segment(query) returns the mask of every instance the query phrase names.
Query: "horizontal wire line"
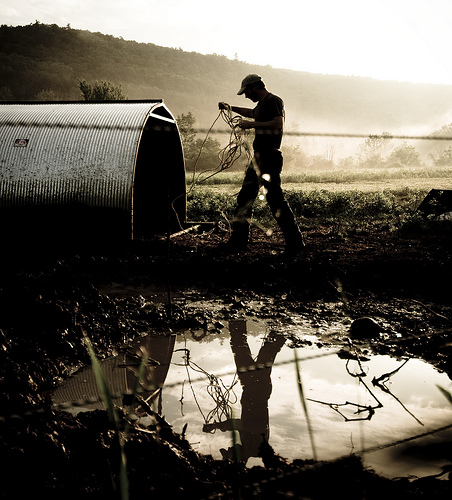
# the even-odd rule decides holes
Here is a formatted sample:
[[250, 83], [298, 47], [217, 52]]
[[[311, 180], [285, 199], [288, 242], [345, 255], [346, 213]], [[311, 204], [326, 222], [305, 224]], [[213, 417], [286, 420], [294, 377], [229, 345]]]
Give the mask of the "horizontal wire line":
[[[408, 135], [390, 134], [386, 135], [376, 134], [352, 133], [318, 132], [308, 132], [284, 131], [284, 136], [303, 137], [332, 137], [355, 138], [374, 138], [391, 140], [392, 139], [417, 140], [446, 141], [452, 141], [452, 136], [440, 136], [418, 135]], [[196, 133], [204, 134], [208, 132], [211, 134], [230, 134], [230, 130], [224, 129], [217, 130], [199, 129], [194, 129], [195, 134]], [[263, 133], [271, 134], [277, 132], [268, 131]]]
[[[284, 131], [284, 136], [297, 137], [324, 137], [361, 138], [392, 139], [415, 140], [444, 141], [452, 141], [452, 136], [426, 135], [416, 135], [394, 134], [389, 133], [385, 134], [361, 133], [325, 132], [293, 131]], [[33, 122], [13, 122], [7, 121], [5, 122], [0, 122], [0, 125], [14, 127], [19, 126], [38, 128], [85, 129], [118, 130], [139, 130], [139, 127], [133, 126], [114, 125], [78, 124], [57, 123], [53, 124]], [[205, 134], [230, 134], [232, 129], [217, 129], [219, 130], [199, 128], [200, 129], [191, 129], [194, 133]], [[151, 128], [163, 132], [174, 133], [174, 129], [166, 125], [156, 125]], [[281, 132], [269, 130], [260, 130], [259, 134], [278, 134]]]
[[370, 448], [364, 449], [355, 453], [360, 455], [374, 452], [385, 449], [402, 444], [418, 439], [432, 435], [452, 428], [452, 423], [444, 426], [419, 434], [392, 442], [381, 445], [376, 445]]
[[[237, 371], [231, 371], [222, 373], [216, 376], [217, 378], [229, 375], [233, 375], [237, 372], [255, 371], [266, 368], [286, 365], [294, 363], [294, 360], [284, 360], [286, 361], [276, 362], [271, 364], [264, 363], [256, 366], [254, 365], [239, 367]], [[52, 406], [58, 410], [66, 410], [73, 407], [74, 408], [80, 407], [86, 404], [90, 404], [102, 402], [102, 398], [88, 398], [85, 400], [81, 399], [76, 401], [68, 401]], [[23, 418], [23, 416], [29, 416], [35, 413], [43, 413], [44, 409], [40, 408], [39, 409], [23, 412], [21, 416], [19, 413], [12, 414], [8, 417], [4, 415], [0, 415], [0, 420], [4, 421], [8, 418]], [[299, 362], [315, 359], [338, 354], [338, 351], [312, 355], [299, 358]], [[166, 384], [160, 387], [152, 387], [153, 390], [161, 388], [162, 389], [167, 389], [182, 386], [185, 382], [185, 380]], [[205, 380], [206, 376], [202, 376], [191, 379], [191, 383], [201, 382]], [[112, 394], [112, 398], [117, 398], [127, 396], [132, 393], [128, 392], [127, 393], [117, 394]], [[186, 366], [181, 364], [178, 366]]]

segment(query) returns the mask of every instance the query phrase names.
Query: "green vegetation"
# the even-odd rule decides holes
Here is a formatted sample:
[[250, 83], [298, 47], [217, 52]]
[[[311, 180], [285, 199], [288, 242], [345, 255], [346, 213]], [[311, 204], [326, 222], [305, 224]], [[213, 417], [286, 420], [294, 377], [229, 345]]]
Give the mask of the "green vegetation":
[[[410, 221], [415, 221], [420, 218], [417, 208], [430, 190], [436, 187], [439, 180], [444, 180], [445, 184], [451, 186], [450, 170], [446, 168], [420, 168], [416, 169], [381, 169], [354, 171], [328, 171], [290, 173], [283, 176], [286, 197], [301, 227], [306, 230], [320, 226], [327, 226], [337, 234], [352, 230], [361, 231], [383, 228], [391, 230], [397, 229]], [[212, 177], [204, 184], [193, 185], [188, 194], [188, 220], [229, 222], [233, 215], [236, 197], [242, 181], [243, 173], [233, 172], [225, 172]], [[256, 225], [269, 229], [274, 228], [275, 224], [265, 200], [258, 198], [254, 206], [253, 219]], [[421, 186], [409, 187], [410, 182], [415, 179], [425, 181]], [[363, 183], [369, 181], [373, 182], [370, 188], [363, 189]], [[384, 182], [391, 179], [391, 187], [387, 187]], [[187, 174], [187, 183], [191, 180]]]
[[[452, 181], [452, 172], [450, 168], [446, 167], [430, 168], [399, 168], [373, 169], [337, 169], [325, 171], [319, 170], [307, 170], [296, 172], [282, 173], [282, 180], [285, 185], [290, 184], [295, 184], [300, 185], [308, 183], [327, 184], [352, 184], [361, 183], [365, 181], [372, 181], [376, 182], [388, 180], [413, 179], [443, 179]], [[228, 171], [221, 172], [203, 182], [203, 185], [228, 185], [237, 186], [241, 184], [243, 177], [243, 172], [235, 172]], [[192, 174], [187, 174], [187, 182], [190, 183], [192, 179]]]
[[204, 140], [197, 138], [195, 128], [196, 119], [190, 111], [188, 114], [183, 114], [177, 117], [177, 121], [184, 152], [185, 163], [187, 171], [205, 171], [216, 167], [219, 163], [219, 154], [221, 146], [218, 140], [206, 136]]
[[[366, 78], [314, 74], [254, 66], [222, 56], [201, 54], [129, 41], [103, 34], [44, 24], [37, 22], [27, 26], [0, 26], [0, 100], [86, 100], [163, 98], [177, 120], [183, 143], [189, 185], [194, 177], [192, 171], [213, 173], [220, 166], [219, 153], [229, 139], [225, 124], [217, 123], [219, 100], [235, 103], [237, 86], [245, 73], [256, 72], [263, 74], [269, 88], [282, 96], [286, 105], [286, 129], [288, 133], [283, 142], [284, 164], [283, 183], [287, 189], [293, 190], [292, 198], [304, 196], [299, 190], [312, 192], [312, 200], [319, 198], [319, 187], [337, 190], [361, 189], [364, 182], [373, 183], [381, 182], [384, 188], [399, 189], [413, 184], [414, 179], [441, 179], [443, 185], [434, 187], [448, 188], [452, 163], [452, 140], [402, 140], [392, 136], [398, 131], [427, 130], [430, 123], [440, 123], [452, 105], [452, 86], [430, 85], [378, 81]], [[201, 202], [195, 199], [202, 196], [205, 207], [225, 207], [226, 213], [230, 204], [228, 198], [240, 184], [246, 155], [225, 172], [207, 179], [201, 186], [209, 186], [218, 194], [199, 192], [190, 195], [191, 208], [197, 216]], [[359, 133], [361, 138], [304, 136], [303, 132]], [[452, 137], [452, 124], [446, 124], [439, 128], [435, 126], [427, 135], [436, 138]], [[316, 202], [316, 209], [296, 208], [298, 216], [320, 212]], [[212, 124], [218, 134], [214, 137], [205, 135]], [[416, 182], [414, 187], [422, 192], [427, 191], [427, 183], [420, 185]], [[372, 132], [363, 139], [363, 130]], [[367, 198], [372, 187], [366, 186]], [[353, 193], [343, 193], [350, 198]]]
[[99, 393], [106, 408], [110, 424], [114, 429], [118, 440], [120, 460], [119, 461], [119, 488], [121, 500], [125, 500], [128, 499], [128, 490], [127, 463], [124, 448], [125, 443], [122, 434], [119, 421], [119, 417], [116, 408], [114, 407], [113, 400], [99, 361], [97, 358], [90, 340], [88, 336], [83, 332], [85, 344], [89, 353]]
[[[298, 190], [285, 190], [286, 197], [301, 227], [305, 230], [319, 226], [330, 226], [335, 233], [341, 233], [351, 229], [359, 231], [382, 228], [391, 229], [398, 229], [405, 223], [418, 217], [416, 213], [417, 208], [426, 195], [425, 191], [407, 189], [401, 191], [365, 192], [359, 190], [339, 191], [331, 191], [323, 189], [313, 189], [308, 191]], [[196, 189], [188, 195], [188, 219], [195, 221], [207, 221], [226, 222], [232, 220], [235, 204], [235, 196], [220, 193], [205, 189]], [[264, 200], [258, 198], [254, 206], [253, 219], [255, 224], [269, 229], [274, 228], [275, 224], [271, 214]]]
[[[437, 173], [441, 172], [440, 177], [451, 176], [446, 167], [452, 166], [452, 146], [447, 145], [451, 142], [440, 138], [445, 137], [452, 137], [452, 123], [429, 135], [432, 139], [417, 139], [416, 145], [410, 144], [405, 140], [395, 139], [390, 133], [384, 132], [380, 135], [371, 135], [353, 148], [348, 148], [348, 156], [336, 158], [336, 146], [332, 141], [324, 144], [323, 154], [318, 154], [319, 147], [314, 145], [305, 146], [286, 144], [291, 141], [291, 137], [285, 140], [282, 146], [284, 161], [284, 172], [286, 176], [298, 177], [301, 170], [303, 175], [318, 177], [320, 172], [336, 178], [342, 176], [363, 179], [414, 178], [418, 173], [422, 177], [437, 177]], [[208, 132], [203, 140], [197, 139], [195, 127], [196, 119], [191, 112], [177, 117], [180, 132], [184, 149], [187, 170], [191, 172], [194, 168], [197, 172], [220, 170], [220, 142], [211, 138]], [[244, 170], [246, 154], [240, 160], [228, 166], [228, 171]], [[247, 139], [248, 148], [252, 150], [251, 142], [252, 134]], [[422, 167], [432, 167], [430, 172], [422, 171]], [[343, 182], [343, 180], [330, 180], [326, 182]], [[421, 149], [423, 155], [419, 152], [417, 148]], [[304, 141], [301, 135], [299, 141]], [[287, 182], [301, 182], [297, 180]], [[369, 175], [364, 172], [370, 171]]]
[[94, 84], [90, 84], [83, 80], [79, 82], [79, 87], [83, 97], [85, 101], [97, 101], [120, 100], [125, 100], [128, 98], [123, 94], [122, 85], [116, 86], [110, 82], [100, 81], [102, 82], [94, 82]]

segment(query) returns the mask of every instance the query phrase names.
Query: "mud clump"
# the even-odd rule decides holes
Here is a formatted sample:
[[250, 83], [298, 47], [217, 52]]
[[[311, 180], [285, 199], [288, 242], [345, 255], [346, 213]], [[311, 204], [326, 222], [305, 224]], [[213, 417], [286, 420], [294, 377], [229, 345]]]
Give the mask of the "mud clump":
[[[115, 432], [103, 411], [74, 414], [53, 409], [49, 395], [59, 381], [90, 362], [81, 330], [87, 333], [99, 358], [104, 358], [145, 331], [162, 332], [191, 326], [213, 328], [225, 318], [202, 309], [202, 298], [216, 297], [224, 302], [224, 315], [244, 310], [283, 321], [298, 313], [322, 323], [345, 317], [350, 320], [350, 336], [359, 347], [377, 353], [420, 357], [452, 376], [452, 303], [451, 299], [452, 259], [452, 232], [442, 225], [395, 232], [341, 236], [319, 231], [308, 234], [305, 252], [291, 259], [281, 254], [282, 242], [277, 233], [271, 238], [254, 230], [249, 251], [231, 256], [217, 251], [217, 246], [227, 236], [220, 232], [175, 238], [170, 245], [160, 240], [94, 248], [86, 245], [35, 250], [7, 248], [2, 250], [3, 269], [0, 293], [0, 383], [2, 395], [0, 422], [0, 451], [7, 460], [1, 471], [1, 498], [8, 499], [42, 495], [49, 499], [119, 498], [117, 486], [119, 452]], [[450, 481], [433, 478], [387, 480], [364, 468], [358, 456], [332, 462], [286, 461], [266, 450], [266, 466], [247, 469], [242, 464], [200, 455], [158, 415], [154, 415], [154, 424], [145, 430], [135, 428], [121, 409], [121, 425], [129, 430], [125, 446], [130, 498], [297, 498], [328, 499], [344, 493], [351, 498], [451, 498]], [[166, 292], [156, 300], [136, 294], [105, 293], [106, 285], [117, 290], [160, 287]], [[194, 298], [201, 304], [197, 310], [185, 306]]]
[[364, 339], [375, 338], [379, 336], [382, 330], [381, 326], [372, 318], [366, 317], [362, 317], [353, 321], [350, 327], [350, 336], [355, 339]]

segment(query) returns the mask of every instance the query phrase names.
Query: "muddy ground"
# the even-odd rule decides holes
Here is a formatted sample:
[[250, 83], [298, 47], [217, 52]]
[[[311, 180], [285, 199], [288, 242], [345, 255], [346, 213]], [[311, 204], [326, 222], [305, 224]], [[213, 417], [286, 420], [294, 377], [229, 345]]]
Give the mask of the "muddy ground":
[[[71, 243], [3, 242], [0, 298], [1, 372], [1, 455], [5, 460], [1, 468], [0, 498], [24, 499], [41, 495], [48, 499], [120, 498], [116, 489], [119, 456], [116, 437], [103, 411], [74, 415], [53, 409], [49, 394], [59, 381], [90, 361], [82, 337], [82, 329], [87, 332], [99, 357], [103, 359], [144, 330], [151, 328], [161, 333], [179, 328], [207, 328], [231, 314], [252, 314], [267, 318], [278, 318], [283, 324], [296, 313], [317, 324], [366, 316], [374, 318], [382, 327], [380, 334], [352, 340], [364, 352], [377, 352], [397, 356], [412, 355], [426, 360], [452, 377], [452, 225], [448, 222], [409, 225], [399, 231], [335, 234], [325, 227], [306, 233], [306, 250], [295, 258], [282, 255], [283, 245], [277, 234], [269, 237], [255, 229], [249, 251], [232, 256], [219, 250], [217, 245], [227, 238], [222, 227], [203, 234], [190, 233], [175, 238], [122, 244], [107, 242]], [[125, 448], [131, 499], [158, 498], [295, 498], [328, 499], [341, 495], [351, 499], [396, 498], [451, 498], [452, 489], [447, 469], [442, 477], [386, 479], [363, 467], [358, 455], [333, 462], [289, 461], [275, 455], [270, 448], [262, 448], [264, 466], [247, 469], [238, 464], [198, 455], [164, 420], [155, 415], [155, 424], [145, 432], [131, 428]], [[147, 301], [137, 292], [140, 288], [155, 287], [164, 291], [161, 301]], [[225, 305], [213, 311], [189, 305], [204, 298]], [[132, 290], [128, 296], [106, 294], [106, 290]], [[452, 443], [446, 444], [444, 456], [452, 462]], [[344, 338], [331, 336], [329, 341], [343, 344]]]

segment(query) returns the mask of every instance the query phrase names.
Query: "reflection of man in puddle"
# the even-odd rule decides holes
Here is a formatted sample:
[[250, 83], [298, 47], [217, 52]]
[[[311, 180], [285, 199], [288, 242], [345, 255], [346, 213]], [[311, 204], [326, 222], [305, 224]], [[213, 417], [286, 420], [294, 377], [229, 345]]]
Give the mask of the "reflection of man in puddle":
[[[267, 337], [255, 361], [253, 358], [247, 341], [245, 320], [229, 321], [231, 347], [234, 354], [238, 374], [242, 387], [241, 405], [242, 409], [241, 418], [217, 423], [206, 424], [203, 430], [207, 432], [214, 429], [219, 429], [224, 431], [237, 429], [240, 435], [241, 444], [236, 444], [236, 455], [239, 461], [246, 462], [251, 457], [259, 457], [259, 448], [263, 442], [267, 442], [269, 437], [269, 424], [268, 401], [272, 392], [271, 375], [272, 366], [276, 356], [286, 341], [283, 336], [274, 334]], [[234, 455], [233, 448], [220, 450], [224, 458], [233, 459]]]

